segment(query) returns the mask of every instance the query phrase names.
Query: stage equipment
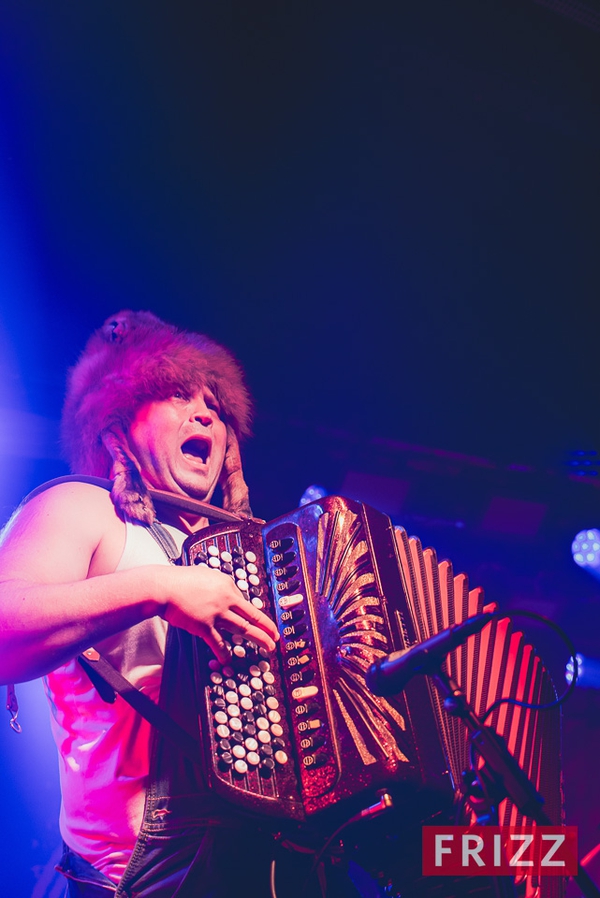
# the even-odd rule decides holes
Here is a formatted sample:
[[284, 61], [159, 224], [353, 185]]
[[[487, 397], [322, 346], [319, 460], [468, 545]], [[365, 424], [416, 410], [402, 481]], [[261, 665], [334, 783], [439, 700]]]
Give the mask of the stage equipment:
[[[281, 820], [301, 821], [350, 817], [381, 791], [389, 788], [402, 817], [422, 822], [443, 807], [461, 806], [468, 790], [462, 775], [470, 766], [468, 733], [463, 722], [448, 715], [437, 692], [422, 676], [409, 679], [402, 694], [391, 697], [375, 696], [366, 685], [368, 667], [393, 653], [412, 651], [412, 647], [495, 607], [484, 605], [482, 589], [470, 589], [466, 575], [454, 575], [450, 562], [443, 561], [379, 512], [351, 500], [328, 495], [268, 524], [254, 521], [213, 525], [186, 540], [183, 551], [184, 564], [207, 564], [231, 574], [252, 603], [275, 618], [282, 638], [274, 657], [235, 636], [231, 641], [232, 661], [224, 666], [211, 657], [200, 638], [195, 643], [197, 675], [204, 701], [200, 716], [208, 782], [217, 793], [239, 807]], [[537, 704], [552, 703], [556, 694], [541, 659], [508, 619], [478, 618], [475, 632], [449, 654], [445, 669], [461, 687], [479, 716], [502, 696]], [[510, 704], [501, 704], [487, 721], [505, 738], [509, 749], [543, 797], [548, 815], [556, 822], [562, 822], [559, 709], [539, 713]], [[528, 894], [557, 898], [563, 894], [562, 880], [554, 877], [527, 885]], [[507, 799], [498, 810], [501, 825], [518, 825], [523, 817]]]
[[[600, 659], [589, 658], [577, 653], [577, 686], [583, 688], [591, 688], [600, 689]], [[574, 668], [573, 661], [570, 659], [566, 666], [565, 675], [566, 682], [570, 684], [573, 680]]]
[[572, 544], [572, 553], [575, 563], [587, 571], [595, 577], [600, 579], [600, 531], [597, 529], [582, 530], [577, 534]]

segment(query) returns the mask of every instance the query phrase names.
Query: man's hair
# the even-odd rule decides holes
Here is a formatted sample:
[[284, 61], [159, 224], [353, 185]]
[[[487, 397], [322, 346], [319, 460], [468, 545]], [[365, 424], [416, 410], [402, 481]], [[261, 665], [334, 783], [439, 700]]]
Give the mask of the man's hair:
[[154, 520], [154, 509], [140, 476], [139, 467], [128, 446], [127, 431], [138, 410], [149, 401], [167, 399], [177, 391], [192, 395], [202, 388], [209, 388], [219, 403], [221, 417], [227, 427], [227, 448], [221, 479], [224, 507], [241, 514], [250, 515], [247, 489], [242, 475], [238, 440], [249, 434], [251, 404], [240, 366], [228, 350], [204, 335], [182, 331], [146, 311], [123, 311], [108, 319], [90, 338], [76, 365], [69, 372], [61, 429], [63, 451], [73, 473], [110, 477], [114, 480], [112, 494], [116, 507], [129, 517], [150, 523]]

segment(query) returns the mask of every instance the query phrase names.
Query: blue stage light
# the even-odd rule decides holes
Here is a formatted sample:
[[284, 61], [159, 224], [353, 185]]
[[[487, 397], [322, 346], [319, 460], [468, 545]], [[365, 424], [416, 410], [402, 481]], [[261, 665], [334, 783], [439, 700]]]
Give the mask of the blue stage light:
[[306, 488], [300, 500], [300, 506], [302, 506], [322, 498], [329, 494], [325, 488], [319, 485], [313, 484]]
[[600, 577], [600, 531], [597, 529], [591, 529], [578, 532], [572, 544], [572, 553], [574, 561], [581, 567], [587, 570], [595, 576]]
[[[593, 688], [600, 689], [600, 660], [596, 659], [588, 658], [580, 654], [576, 655], [578, 669], [577, 678], [577, 686], [584, 688]], [[569, 660], [566, 666], [565, 675], [566, 682], [570, 684], [573, 680], [574, 670], [573, 660]]]

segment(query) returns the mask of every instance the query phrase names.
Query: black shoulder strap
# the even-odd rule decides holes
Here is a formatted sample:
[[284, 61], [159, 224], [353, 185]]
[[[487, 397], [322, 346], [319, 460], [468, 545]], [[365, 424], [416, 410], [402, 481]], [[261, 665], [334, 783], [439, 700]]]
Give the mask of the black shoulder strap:
[[114, 702], [117, 693], [156, 729], [178, 747], [194, 763], [199, 764], [201, 759], [199, 743], [154, 702], [118, 672], [116, 668], [94, 649], [88, 649], [79, 656], [78, 660], [105, 701]]
[[[155, 505], [161, 504], [177, 508], [183, 511], [188, 511], [211, 520], [230, 523], [235, 523], [243, 521], [242, 517], [206, 502], [166, 491], [149, 488], [148, 492]], [[91, 484], [111, 491], [114, 482], [109, 479], [87, 475], [66, 475], [54, 479], [42, 484], [29, 493], [24, 499], [22, 504], [26, 504], [30, 500], [50, 488], [63, 483], [74, 482], [81, 482]]]
[[[161, 708], [123, 676], [115, 667], [93, 647], [79, 655], [78, 660], [104, 701], [114, 703], [117, 693], [156, 729], [173, 743], [194, 763], [199, 764], [201, 759], [199, 743], [195, 740]], [[180, 554], [174, 539], [165, 526], [158, 522], [146, 527], [171, 562], [175, 562]]]

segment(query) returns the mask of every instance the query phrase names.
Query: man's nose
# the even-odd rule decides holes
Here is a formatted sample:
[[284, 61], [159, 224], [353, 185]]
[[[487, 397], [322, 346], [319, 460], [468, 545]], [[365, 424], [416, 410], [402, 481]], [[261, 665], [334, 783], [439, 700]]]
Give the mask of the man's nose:
[[195, 398], [192, 402], [192, 406], [190, 416], [191, 419], [197, 422], [202, 423], [205, 427], [213, 423], [213, 413], [209, 407], [208, 407], [203, 399]]

